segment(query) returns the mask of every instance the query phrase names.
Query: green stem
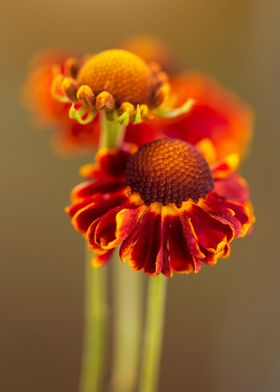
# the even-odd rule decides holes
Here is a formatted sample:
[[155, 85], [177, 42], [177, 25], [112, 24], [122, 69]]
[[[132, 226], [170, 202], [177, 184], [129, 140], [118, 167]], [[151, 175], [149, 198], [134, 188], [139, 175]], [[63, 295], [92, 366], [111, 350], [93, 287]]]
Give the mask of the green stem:
[[140, 375], [140, 392], [156, 392], [157, 390], [158, 378], [160, 362], [162, 341], [164, 324], [165, 305], [167, 282], [167, 278], [161, 275], [159, 276], [150, 278], [148, 288], [148, 299], [146, 320], [144, 340], [143, 355], [141, 363], [142, 363], [142, 367]]
[[118, 122], [113, 120], [112, 118], [108, 118], [108, 114], [104, 111], [105, 112], [101, 112], [101, 121], [102, 131], [100, 137], [100, 144], [99, 148], [118, 148], [121, 144], [123, 140], [124, 135], [125, 127]]
[[113, 370], [111, 388], [112, 392], [130, 392], [135, 390], [138, 370], [139, 360], [140, 341], [142, 325], [142, 301], [143, 279], [142, 273], [138, 273], [131, 270], [127, 265], [123, 265], [120, 261], [117, 252], [115, 252], [114, 269], [114, 280], [113, 297], [115, 314], [113, 356]]
[[[136, 384], [138, 367], [140, 344], [141, 325], [142, 317], [141, 311], [142, 289], [142, 276], [129, 270], [127, 266], [122, 264], [119, 259], [116, 251], [114, 259], [114, 273], [113, 271], [114, 286], [113, 291], [114, 295], [113, 302], [114, 300], [115, 319], [113, 337], [113, 363], [111, 384], [112, 392], [132, 392]], [[125, 127], [118, 122], [114, 121], [113, 114], [110, 118], [105, 112], [102, 115], [102, 136], [100, 144], [100, 148], [115, 148], [121, 145], [124, 135]]]
[[[86, 257], [85, 288], [85, 315], [84, 342], [81, 375], [79, 392], [100, 392], [102, 389], [102, 378], [105, 359], [106, 318], [107, 312], [107, 300], [106, 296], [107, 286], [107, 277], [108, 269], [106, 266], [97, 270], [92, 267], [91, 262], [93, 255], [91, 251], [87, 249]], [[118, 148], [122, 141], [124, 134], [124, 127], [118, 122], [112, 121], [105, 112], [101, 112], [101, 127], [100, 144], [99, 148]]]
[[82, 367], [79, 392], [100, 392], [101, 388], [101, 382], [104, 364], [104, 354], [106, 331], [107, 304], [106, 299], [107, 273], [107, 268], [93, 269], [91, 262], [93, 254], [88, 248], [86, 251], [86, 265], [85, 276], [86, 280], [85, 285], [85, 296], [86, 300], [85, 305], [85, 319]]

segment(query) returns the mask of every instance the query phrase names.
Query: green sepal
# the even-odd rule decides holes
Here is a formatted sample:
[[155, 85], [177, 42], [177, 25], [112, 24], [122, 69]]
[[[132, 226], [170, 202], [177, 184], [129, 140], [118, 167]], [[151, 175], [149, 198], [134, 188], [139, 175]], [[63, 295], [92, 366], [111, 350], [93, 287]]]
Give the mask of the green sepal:
[[131, 119], [131, 114], [128, 110], [124, 112], [120, 115], [115, 118], [114, 121], [122, 125], [123, 126], [127, 126], [130, 122], [133, 124], [138, 124], [142, 122], [143, 121], [142, 114], [140, 109], [140, 105], [137, 105], [137, 107], [135, 113]]
[[164, 118], [175, 118], [186, 113], [190, 111], [194, 105], [196, 101], [194, 99], [190, 98], [184, 104], [178, 108], [173, 109], [162, 106], [158, 108], [153, 110], [153, 113], [157, 116]]
[[66, 96], [66, 95], [62, 93], [62, 94], [57, 93], [57, 87], [59, 86], [58, 79], [59, 75], [57, 75], [52, 82], [50, 90], [51, 94], [52, 97], [57, 101], [61, 103], [67, 103], [72, 101]]
[[68, 103], [72, 101], [65, 95], [60, 95], [56, 93], [56, 89], [54, 85], [52, 85], [51, 90], [51, 96], [57, 101], [61, 103]]
[[142, 122], [142, 115], [140, 110], [140, 106], [138, 104], [137, 106], [135, 116], [133, 123], [136, 124], [138, 124]]
[[[75, 108], [75, 104], [73, 103], [70, 108], [69, 111], [69, 118], [75, 120], [80, 124], [84, 125], [90, 123], [94, 118], [96, 114], [96, 112], [92, 110], [81, 107], [78, 109]], [[86, 117], [84, 119], [83, 116], [87, 113], [88, 113]]]
[[129, 124], [130, 120], [130, 115], [128, 111], [123, 112], [121, 115], [120, 115], [114, 119], [114, 122], [116, 122], [124, 126], [127, 126]]

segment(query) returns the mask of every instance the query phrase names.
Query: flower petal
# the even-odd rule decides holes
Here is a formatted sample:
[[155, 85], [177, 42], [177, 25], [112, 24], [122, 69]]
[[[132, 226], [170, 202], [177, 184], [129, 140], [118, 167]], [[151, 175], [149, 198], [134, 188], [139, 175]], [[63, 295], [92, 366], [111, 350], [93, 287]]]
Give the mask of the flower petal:
[[230, 174], [234, 173], [238, 167], [239, 163], [239, 155], [235, 153], [232, 153], [223, 158], [223, 160], [217, 163], [211, 167], [213, 175], [213, 176], [216, 180], [221, 179], [227, 178]]
[[167, 136], [179, 138], [193, 144], [198, 143], [201, 139], [208, 138], [213, 142], [219, 159], [233, 152], [243, 156], [251, 138], [253, 123], [253, 117], [251, 109], [236, 96], [222, 87], [208, 76], [195, 73], [185, 73], [176, 77], [171, 80], [171, 100], [175, 100], [175, 107], [179, 106], [189, 97], [193, 98], [196, 102], [193, 108], [188, 114], [169, 121], [162, 122], [162, 126]]
[[109, 262], [112, 256], [114, 250], [109, 250], [99, 254], [93, 252], [92, 266], [95, 268], [99, 268], [103, 266]]
[[84, 182], [80, 184], [74, 188], [71, 194], [71, 198], [74, 200], [85, 198], [95, 195], [99, 193], [103, 195], [114, 193], [124, 194], [125, 186], [122, 181], [119, 181], [107, 179], [107, 180], [90, 181]]
[[119, 177], [123, 178], [125, 171], [126, 166], [129, 159], [132, 153], [135, 152], [136, 146], [126, 143], [128, 144], [124, 144], [120, 150], [110, 149], [102, 149], [98, 151], [96, 159], [98, 160], [96, 164], [85, 165], [81, 168], [80, 173], [83, 176], [90, 179], [102, 179], [110, 177], [115, 180]]
[[209, 165], [214, 164], [212, 163], [216, 162], [217, 157], [216, 150], [211, 140], [212, 139], [206, 138], [202, 139], [196, 144], [196, 146], [197, 148], [204, 157]]
[[165, 228], [163, 238], [163, 251], [164, 255], [163, 262], [164, 267], [163, 270], [167, 270], [166, 266], [167, 262], [170, 266], [171, 271], [179, 273], [187, 273], [196, 272], [199, 268], [199, 263], [197, 263], [195, 257], [191, 252], [188, 243], [180, 217], [176, 215], [166, 215], [164, 218], [164, 226]]
[[194, 204], [191, 211], [191, 222], [192, 224], [200, 245], [201, 246], [210, 252], [216, 254], [224, 250], [226, 245], [233, 237], [233, 231], [231, 226], [209, 214], [209, 213], [202, 208]]
[[235, 234], [236, 237], [243, 237], [248, 231], [251, 227], [254, 220], [254, 215], [252, 207], [250, 203], [242, 203], [228, 200], [224, 200], [219, 198], [214, 195], [216, 194], [211, 194], [205, 203], [210, 207], [213, 212], [217, 215], [223, 216], [226, 209], [232, 216], [231, 220], [228, 216], [228, 221], [232, 223], [236, 231]]
[[75, 121], [70, 119], [68, 119], [67, 123], [56, 130], [54, 140], [54, 146], [58, 152], [63, 153], [69, 154], [83, 152], [87, 151], [91, 151], [97, 147], [99, 139], [100, 128], [99, 123], [99, 119], [97, 115], [89, 124], [82, 125]]
[[126, 200], [126, 196], [121, 192], [117, 192], [112, 194], [107, 197], [106, 196], [100, 197], [91, 203], [82, 208], [76, 212], [72, 219], [72, 222], [75, 228], [79, 231], [86, 233], [90, 225], [98, 218], [111, 209], [122, 204]]
[[213, 192], [217, 194], [220, 197], [243, 203], [247, 202], [249, 197], [249, 189], [247, 184], [245, 180], [237, 174], [234, 174], [221, 181], [215, 181], [215, 184]]
[[132, 209], [132, 204], [129, 209], [123, 207], [128, 207], [127, 203], [121, 206], [111, 209], [104, 215], [99, 219], [95, 220], [89, 228], [87, 234], [88, 240], [93, 248], [108, 249], [112, 249], [118, 245], [134, 230], [137, 220], [142, 212], [143, 208], [142, 206], [138, 208]]
[[150, 275], [155, 275], [161, 272], [157, 266], [156, 262], [161, 242], [160, 234], [161, 222], [161, 215], [147, 208], [134, 230], [125, 241], [124, 240], [120, 249], [120, 255], [123, 261], [127, 261], [132, 268], [136, 270], [140, 270], [144, 268], [145, 272]]

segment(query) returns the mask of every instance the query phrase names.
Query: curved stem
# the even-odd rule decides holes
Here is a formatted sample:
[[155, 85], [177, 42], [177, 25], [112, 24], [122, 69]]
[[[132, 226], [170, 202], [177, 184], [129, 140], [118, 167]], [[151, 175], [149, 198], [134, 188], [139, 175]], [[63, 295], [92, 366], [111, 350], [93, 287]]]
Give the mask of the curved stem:
[[[128, 266], [121, 263], [118, 257], [115, 257], [114, 268], [114, 279], [113, 296], [115, 316], [113, 347], [113, 370], [111, 386], [112, 392], [129, 392], [134, 391], [137, 379], [139, 360], [140, 341], [142, 326], [142, 300], [143, 278], [142, 273], [138, 273], [131, 270]], [[114, 255], [118, 256], [117, 251]]]
[[156, 392], [157, 390], [158, 379], [162, 341], [164, 324], [165, 302], [166, 296], [167, 278], [162, 275], [150, 278], [148, 285], [148, 299], [145, 330], [142, 362], [142, 367], [140, 375], [140, 392]]
[[93, 269], [91, 262], [93, 255], [91, 251], [87, 248], [86, 253], [86, 263], [85, 276], [86, 280], [85, 285], [85, 296], [86, 300], [85, 305], [85, 319], [84, 336], [83, 349], [82, 366], [79, 392], [100, 392], [104, 362], [104, 354], [106, 331], [107, 303], [106, 293], [107, 283], [107, 266], [99, 269]]

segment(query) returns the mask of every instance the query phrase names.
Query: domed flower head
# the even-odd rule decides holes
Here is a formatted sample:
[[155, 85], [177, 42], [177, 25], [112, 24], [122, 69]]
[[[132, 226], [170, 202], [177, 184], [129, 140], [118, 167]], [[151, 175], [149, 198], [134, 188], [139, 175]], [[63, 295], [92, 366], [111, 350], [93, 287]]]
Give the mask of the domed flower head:
[[85, 235], [91, 248], [98, 255], [93, 261], [94, 266], [100, 266], [109, 260], [112, 250], [120, 244], [120, 257], [136, 270], [143, 270], [150, 275], [164, 274], [171, 277], [174, 272], [181, 273], [199, 272], [202, 263], [215, 264], [220, 257], [225, 259], [229, 254], [231, 241], [235, 238], [244, 236], [252, 226], [253, 214], [248, 197], [248, 188], [244, 180], [234, 172], [238, 159], [234, 153], [219, 163], [209, 165], [207, 159], [213, 155], [210, 150], [211, 145], [210, 141], [203, 141], [198, 147], [173, 138], [166, 138], [143, 145], [138, 151], [125, 148], [118, 151], [113, 150], [101, 151], [96, 164], [83, 167], [82, 174], [88, 180], [77, 187], [72, 192], [73, 203], [67, 210], [71, 217], [74, 227]]
[[[80, 62], [60, 52], [50, 52], [42, 56], [34, 62], [30, 76], [25, 86], [24, 95], [28, 106], [44, 125], [55, 127], [55, 144], [59, 149], [67, 152], [91, 150], [97, 147], [100, 131], [100, 115], [98, 111], [103, 109], [111, 119], [119, 121], [124, 125], [128, 125], [125, 136], [125, 141], [139, 145], [164, 137], [175, 137], [192, 144], [197, 143], [205, 137], [209, 138], [215, 146], [217, 157], [222, 158], [234, 151], [242, 157], [245, 153], [251, 138], [253, 125], [253, 117], [251, 109], [233, 94], [205, 75], [187, 72], [180, 75], [169, 74], [170, 92], [168, 99], [168, 84], [166, 76], [155, 64], [155, 60], [166, 70], [170, 71], [164, 58], [172, 62], [174, 58], [159, 40], [151, 37], [137, 37], [122, 44], [123, 47], [135, 52], [136, 56], [125, 50], [111, 50], [84, 58]], [[157, 109], [151, 99], [149, 105], [141, 103], [145, 100], [137, 88], [137, 83], [130, 89], [135, 80], [142, 80], [134, 77], [137, 73], [150, 76], [151, 85], [149, 90], [158, 97], [159, 101], [165, 100]], [[94, 85], [93, 91], [90, 86], [91, 80], [85, 81], [78, 95], [79, 74], [90, 59], [101, 58], [100, 67], [93, 68], [98, 72], [98, 86]], [[114, 72], [108, 72], [111, 79], [107, 79], [106, 73], [109, 67], [114, 68]], [[122, 56], [119, 67], [112, 64]], [[110, 62], [105, 64], [101, 63], [108, 55]], [[119, 104], [124, 98], [132, 101]], [[86, 67], [86, 75], [91, 66]], [[105, 86], [101, 83], [106, 79]], [[135, 64], [140, 65], [135, 70]], [[109, 87], [111, 92], [107, 95]]]
[[[170, 115], [168, 110], [160, 110], [161, 106], [168, 96], [169, 86], [167, 75], [161, 71], [159, 66], [155, 64], [148, 64], [138, 56], [128, 51], [120, 49], [113, 49], [104, 51], [94, 55], [88, 56], [80, 61], [71, 58], [66, 61], [63, 71], [59, 71], [54, 80], [52, 88], [53, 97], [61, 102], [72, 103], [69, 113], [70, 117], [82, 124], [89, 123], [100, 110], [105, 111], [112, 121], [117, 121], [125, 125], [129, 123], [137, 124], [141, 122], [143, 118], [150, 119], [154, 112], [161, 115]], [[189, 105], [185, 103], [179, 110], [187, 111]], [[178, 112], [176, 108], [175, 114]]]
[[36, 56], [31, 65], [29, 75], [23, 89], [23, 101], [32, 114], [37, 123], [44, 128], [54, 128], [55, 149], [65, 152], [82, 151], [91, 149], [97, 146], [99, 138], [99, 121], [97, 116], [89, 124], [80, 124], [76, 121], [69, 118], [69, 111], [71, 104], [64, 102], [60, 102], [54, 99], [51, 91], [54, 75], [60, 72], [64, 72], [65, 65], [69, 56], [62, 51], [56, 51], [50, 50], [42, 53]]

